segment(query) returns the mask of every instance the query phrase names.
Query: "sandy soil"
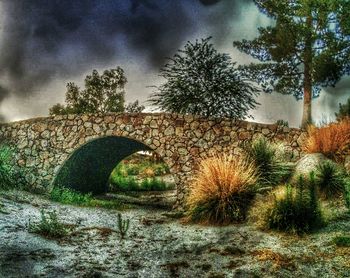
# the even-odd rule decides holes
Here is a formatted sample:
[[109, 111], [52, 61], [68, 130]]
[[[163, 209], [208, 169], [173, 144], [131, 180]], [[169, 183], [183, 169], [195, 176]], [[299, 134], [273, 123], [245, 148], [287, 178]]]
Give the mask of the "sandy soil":
[[[303, 237], [287, 236], [283, 234], [262, 232], [247, 224], [233, 225], [225, 227], [207, 227], [196, 225], [184, 225], [170, 213], [164, 210], [147, 208], [139, 208], [122, 211], [123, 218], [130, 218], [130, 229], [125, 239], [121, 240], [116, 228], [117, 211], [93, 208], [84, 208], [52, 203], [41, 197], [18, 191], [0, 193], [0, 202], [4, 204], [3, 213], [0, 212], [0, 277], [160, 277], [319, 277], [350, 277], [350, 248], [338, 248], [332, 242], [332, 237], [350, 232], [350, 218], [346, 217], [342, 220], [332, 223], [318, 233]], [[54, 210], [58, 213], [60, 220], [72, 227], [71, 235], [61, 240], [50, 240], [28, 232], [28, 221], [39, 221], [41, 208], [49, 210]]]

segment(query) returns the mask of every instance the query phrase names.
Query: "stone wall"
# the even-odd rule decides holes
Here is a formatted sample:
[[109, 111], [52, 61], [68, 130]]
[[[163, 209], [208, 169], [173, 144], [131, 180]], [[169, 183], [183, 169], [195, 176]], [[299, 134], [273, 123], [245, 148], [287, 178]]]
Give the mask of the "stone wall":
[[94, 139], [106, 136], [122, 136], [136, 140], [148, 146], [160, 155], [169, 166], [177, 184], [177, 193], [178, 203], [182, 202], [186, 193], [188, 181], [193, 174], [197, 160], [206, 156], [224, 152], [229, 150], [237, 154], [241, 153], [240, 143], [260, 136], [264, 136], [274, 142], [282, 142], [296, 157], [300, 157], [300, 146], [305, 134], [302, 130], [275, 125], [259, 124], [250, 122], [225, 119], [206, 119], [189, 115], [183, 115], [159, 113], [155, 114], [122, 114], [112, 113], [103, 115], [71, 115], [32, 119], [28, 120], [0, 125], [0, 136], [8, 137], [18, 148], [16, 160], [19, 165], [29, 169], [28, 180], [33, 187], [48, 188], [60, 168], [71, 154], [81, 146]]

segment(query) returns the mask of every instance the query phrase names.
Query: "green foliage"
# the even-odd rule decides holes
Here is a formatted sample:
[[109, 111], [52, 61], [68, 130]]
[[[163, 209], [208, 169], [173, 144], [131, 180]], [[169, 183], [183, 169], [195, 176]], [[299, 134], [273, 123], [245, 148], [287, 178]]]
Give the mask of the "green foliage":
[[290, 176], [292, 171], [292, 166], [279, 160], [276, 153], [278, 149], [264, 138], [262, 137], [253, 141], [251, 144], [247, 143], [243, 146], [248, 159], [253, 162], [257, 169], [259, 178], [258, 183], [262, 185], [276, 185], [287, 180]]
[[16, 187], [15, 173], [13, 165], [13, 162], [14, 152], [13, 148], [8, 145], [3, 144], [1, 145], [0, 146], [0, 189], [6, 189]]
[[277, 120], [276, 123], [278, 126], [289, 127], [289, 122], [281, 119], [279, 120]]
[[85, 194], [75, 191], [75, 190], [63, 187], [54, 187], [50, 193], [50, 200], [65, 204], [82, 206], [93, 207], [97, 207], [109, 209], [118, 209], [122, 208], [122, 204], [120, 202], [111, 200], [102, 200], [93, 198], [91, 193]]
[[342, 120], [343, 118], [350, 117], [350, 97], [345, 104], [341, 104], [340, 102], [339, 107], [339, 112], [334, 114], [336, 115], [338, 121]]
[[141, 105], [140, 105], [138, 100], [134, 101], [136, 102], [130, 103], [125, 107], [125, 111], [128, 113], [141, 113], [145, 108], [145, 106]]
[[140, 185], [141, 190], [150, 191], [162, 191], [169, 190], [167, 183], [159, 179], [155, 178], [147, 178], [142, 181]]
[[350, 236], [336, 236], [333, 240], [334, 244], [335, 244], [339, 247], [350, 247]]
[[59, 202], [63, 204], [84, 205], [90, 204], [89, 203], [93, 199], [91, 193], [85, 194], [80, 193], [74, 190], [64, 187], [55, 187], [51, 190], [50, 195], [50, 199], [53, 201]]
[[58, 217], [56, 212], [54, 211], [45, 212], [44, 210], [41, 210], [41, 218], [40, 222], [36, 223], [33, 223], [29, 222], [28, 229], [29, 227], [29, 232], [38, 234], [48, 238], [61, 238], [67, 235], [68, 234], [68, 230], [64, 224], [59, 221]]
[[327, 161], [322, 163], [317, 166], [316, 176], [316, 180], [319, 190], [323, 195], [324, 197], [329, 198], [336, 197], [340, 195], [344, 192], [345, 180], [345, 176], [341, 169], [333, 162]]
[[97, 70], [93, 70], [92, 74], [85, 77], [85, 89], [81, 90], [75, 83], [71, 82], [67, 84], [66, 99], [66, 106], [59, 104], [54, 105], [50, 110], [50, 115], [67, 114], [98, 113], [97, 112], [105, 113], [108, 112], [123, 112], [124, 110], [125, 94], [124, 87], [127, 82], [123, 69], [117, 66], [117, 68], [104, 71], [102, 75], [99, 74]]
[[130, 220], [128, 219], [124, 220], [123, 221], [122, 216], [119, 212], [117, 217], [118, 221], [118, 231], [121, 237], [121, 239], [124, 239], [129, 228], [130, 224]]
[[178, 51], [161, 70], [160, 74], [166, 81], [160, 86], [156, 88], [156, 92], [151, 96], [150, 101], [153, 105], [157, 106], [166, 111], [185, 114], [194, 114], [209, 117], [225, 117], [242, 119], [248, 116], [249, 109], [254, 109], [257, 104], [255, 97], [257, 94], [257, 89], [241, 77], [235, 66], [228, 54], [219, 53], [210, 42], [210, 38], [200, 40], [196, 40], [194, 43], [188, 42], [183, 49]]
[[0, 142], [0, 189], [23, 188], [28, 188], [27, 182], [25, 178], [25, 170], [15, 165], [14, 160], [16, 153], [16, 148], [4, 142]]
[[111, 179], [110, 180], [111, 186], [112, 191], [137, 191], [140, 189], [138, 183], [134, 177], [122, 176], [117, 175], [113, 175]]
[[[244, 76], [260, 84], [266, 92], [276, 91], [283, 94], [293, 94], [298, 100], [304, 97], [304, 103], [311, 113], [311, 101], [312, 96], [318, 96], [322, 87], [334, 86], [344, 74], [350, 74], [349, 58], [350, 54], [350, 41], [349, 37], [350, 23], [348, 12], [350, 8], [350, 2], [346, 0], [304, 1], [256, 0], [255, 3], [261, 11], [274, 20], [270, 26], [258, 28], [259, 33], [258, 37], [251, 41], [245, 40], [238, 42], [234, 42], [234, 46], [243, 52], [259, 60], [260, 62], [240, 67]], [[311, 121], [311, 114], [308, 120]]]
[[115, 175], [111, 178], [110, 182], [111, 182], [112, 191], [162, 191], [169, 190], [173, 188], [173, 185], [168, 184], [160, 179], [156, 178], [149, 178], [143, 179], [140, 184], [134, 177], [125, 176], [127, 177]]
[[266, 220], [267, 224], [270, 229], [295, 233], [299, 234], [306, 233], [323, 226], [324, 222], [323, 216], [321, 211], [316, 193], [315, 179], [313, 173], [311, 173], [309, 184], [306, 184], [302, 176], [300, 176], [296, 189], [289, 185], [286, 186], [286, 194], [280, 199], [275, 198], [274, 206], [267, 211]]
[[345, 179], [344, 186], [344, 192], [343, 192], [345, 203], [348, 209], [350, 210], [350, 179], [349, 177]]

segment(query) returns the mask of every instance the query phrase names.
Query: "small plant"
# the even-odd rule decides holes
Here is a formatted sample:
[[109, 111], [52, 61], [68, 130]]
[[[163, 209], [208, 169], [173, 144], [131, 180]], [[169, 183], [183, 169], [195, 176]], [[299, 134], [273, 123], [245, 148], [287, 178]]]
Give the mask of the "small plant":
[[239, 158], [226, 154], [206, 159], [200, 161], [199, 170], [194, 178], [191, 188], [187, 203], [188, 207], [188, 220], [206, 224], [228, 224], [235, 221], [241, 221], [245, 219], [247, 209], [254, 195], [255, 190], [254, 186], [257, 180], [256, 170], [253, 164]]
[[40, 222], [36, 223], [31, 223], [30, 221], [28, 225], [29, 231], [29, 232], [38, 234], [48, 238], [62, 238], [68, 234], [68, 231], [65, 225], [59, 221], [56, 211], [46, 212], [43, 210], [41, 210], [41, 217]]
[[350, 236], [336, 236], [333, 240], [334, 244], [335, 244], [339, 247], [350, 247]]
[[319, 190], [325, 198], [330, 198], [340, 196], [344, 192], [345, 180], [345, 176], [336, 164], [330, 161], [327, 161], [322, 163], [317, 166], [316, 177], [316, 182]]
[[172, 189], [172, 186], [168, 184], [160, 179], [156, 178], [148, 178], [143, 180], [140, 186], [140, 190], [151, 191], [163, 191], [167, 190]]
[[118, 231], [121, 237], [121, 239], [124, 239], [129, 228], [130, 222], [130, 220], [129, 219], [123, 220], [122, 217], [121, 213], [118, 213]]
[[287, 180], [290, 176], [292, 171], [292, 167], [284, 162], [278, 160], [276, 154], [277, 150], [275, 146], [270, 143], [264, 138], [259, 138], [250, 144], [245, 144], [243, 147], [248, 159], [256, 166], [258, 173], [259, 178], [258, 182], [263, 185], [277, 185], [277, 184]]
[[126, 176], [127, 177], [115, 175], [117, 176], [112, 176], [111, 181], [110, 179], [112, 190], [115, 191], [135, 191], [139, 190], [139, 185], [135, 178]]
[[286, 186], [285, 195], [279, 199], [275, 198], [274, 205], [272, 208], [267, 211], [266, 219], [267, 225], [270, 229], [295, 233], [300, 234], [309, 232], [324, 225], [324, 221], [316, 193], [315, 178], [313, 172], [310, 175], [310, 180], [308, 186], [302, 176], [299, 177], [298, 183], [294, 189], [290, 184]]
[[308, 129], [308, 136], [303, 146], [303, 150], [307, 153], [322, 153], [326, 156], [332, 159], [336, 159], [346, 153], [350, 151], [350, 118], [345, 118], [336, 123], [331, 123], [323, 127], [317, 128], [311, 125]]

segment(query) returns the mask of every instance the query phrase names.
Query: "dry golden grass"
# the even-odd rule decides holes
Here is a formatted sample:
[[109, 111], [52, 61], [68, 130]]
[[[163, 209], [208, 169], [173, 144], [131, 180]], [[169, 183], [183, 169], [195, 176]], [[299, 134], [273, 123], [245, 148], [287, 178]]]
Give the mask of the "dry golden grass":
[[251, 206], [249, 210], [248, 217], [248, 221], [259, 229], [266, 230], [268, 229], [266, 222], [266, 218], [267, 212], [273, 208], [275, 201], [275, 200], [283, 199], [286, 193], [286, 187], [283, 185], [277, 187], [266, 195], [262, 195], [255, 199]]
[[255, 166], [239, 157], [225, 154], [202, 160], [199, 165], [199, 169], [191, 185], [190, 193], [187, 202], [189, 209], [191, 220], [206, 224], [212, 223], [219, 224], [226, 224], [236, 220], [243, 220], [245, 217], [245, 210], [252, 196], [252, 190], [257, 180], [257, 174]]
[[270, 249], [263, 249], [259, 250], [252, 251], [252, 255], [258, 259], [260, 261], [270, 261], [273, 263], [273, 267], [276, 268], [282, 268], [293, 269], [295, 268], [295, 264], [292, 259], [287, 256], [284, 255], [277, 252], [275, 252]]
[[314, 126], [310, 126], [308, 129], [308, 136], [303, 146], [303, 150], [308, 153], [322, 153], [329, 158], [336, 159], [350, 152], [350, 118], [345, 118], [338, 122], [329, 124], [323, 127], [318, 128]]

